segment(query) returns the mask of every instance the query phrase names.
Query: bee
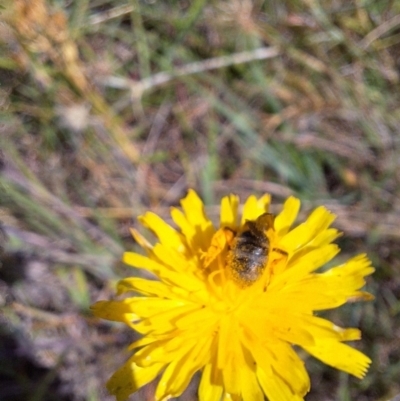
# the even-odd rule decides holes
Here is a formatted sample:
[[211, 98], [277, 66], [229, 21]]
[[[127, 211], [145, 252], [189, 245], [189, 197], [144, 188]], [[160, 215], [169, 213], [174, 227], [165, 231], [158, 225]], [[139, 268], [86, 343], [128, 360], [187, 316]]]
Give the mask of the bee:
[[[254, 220], [247, 220], [243, 226], [237, 231], [231, 228], [227, 227], [220, 228], [213, 236], [209, 249], [202, 255], [204, 268], [208, 269], [215, 260], [222, 256], [224, 265], [229, 273], [232, 280], [236, 282], [240, 287], [248, 287], [255, 283], [263, 274], [267, 266], [270, 264], [271, 273], [276, 263], [282, 259], [275, 254], [279, 253], [284, 259], [288, 259], [288, 252], [274, 247], [270, 250], [270, 242], [268, 236], [268, 231], [274, 229], [274, 223], [275, 215], [268, 213], [264, 213]], [[274, 252], [273, 260], [269, 260], [271, 252], [270, 251]]]
[[264, 271], [268, 263], [268, 258], [270, 247], [270, 243], [267, 234], [268, 229], [273, 228], [274, 219], [274, 215], [265, 212], [253, 221], [247, 221], [244, 225], [236, 234], [233, 238], [229, 247], [226, 261], [232, 275], [232, 278], [242, 286], [250, 286], [258, 280]]

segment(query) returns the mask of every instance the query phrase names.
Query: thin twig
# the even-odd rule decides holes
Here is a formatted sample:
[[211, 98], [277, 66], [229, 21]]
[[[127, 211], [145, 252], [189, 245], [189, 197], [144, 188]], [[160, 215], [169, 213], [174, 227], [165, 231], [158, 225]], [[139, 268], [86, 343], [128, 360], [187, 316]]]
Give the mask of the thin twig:
[[92, 25], [96, 25], [104, 22], [108, 20], [116, 18], [132, 12], [134, 10], [134, 6], [130, 5], [124, 5], [122, 6], [118, 6], [104, 12], [93, 14], [89, 19], [89, 24]]
[[376, 40], [380, 37], [382, 36], [389, 31], [400, 25], [400, 14], [397, 15], [381, 24], [370, 32], [362, 39], [360, 43], [360, 47], [365, 50], [366, 49]]
[[237, 53], [227, 56], [213, 58], [198, 62], [194, 62], [177, 68], [170, 72], [160, 72], [153, 75], [140, 81], [134, 81], [130, 79], [122, 77], [112, 76], [107, 77], [103, 84], [118, 89], [130, 89], [133, 98], [139, 99], [145, 91], [166, 83], [178, 77], [194, 74], [238, 64], [267, 59], [275, 57], [280, 54], [279, 50], [275, 47], [264, 47], [254, 50]]

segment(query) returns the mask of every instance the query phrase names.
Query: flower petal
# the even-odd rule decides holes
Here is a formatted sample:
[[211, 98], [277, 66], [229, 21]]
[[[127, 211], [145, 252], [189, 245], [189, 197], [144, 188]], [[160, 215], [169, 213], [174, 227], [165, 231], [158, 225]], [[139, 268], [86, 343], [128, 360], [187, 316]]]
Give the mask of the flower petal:
[[201, 338], [197, 338], [197, 337], [190, 342], [186, 342], [180, 349], [176, 351], [173, 361], [169, 364], [160, 380], [156, 390], [156, 399], [161, 400], [167, 399], [169, 397], [176, 397], [182, 394], [188, 385], [194, 373], [206, 364], [208, 352], [212, 338], [204, 336]]
[[162, 273], [165, 269], [165, 266], [157, 261], [146, 256], [133, 252], [124, 252], [122, 261], [126, 264], [136, 268], [141, 268], [146, 270], [158, 276], [162, 275]]
[[282, 273], [274, 275], [269, 286], [269, 290], [276, 292], [292, 283], [295, 283], [305, 277], [310, 273], [316, 270], [332, 259], [339, 253], [340, 249], [336, 244], [329, 244], [323, 247], [309, 251], [301, 256], [296, 256], [290, 259], [286, 268]]
[[220, 401], [222, 396], [223, 388], [221, 371], [219, 370], [216, 371], [215, 367], [210, 363], [205, 366], [202, 374], [200, 383], [199, 388], [199, 397], [200, 401]]
[[132, 321], [136, 320], [139, 318], [137, 314], [133, 312], [132, 301], [128, 300], [122, 301], [99, 301], [92, 305], [91, 309], [94, 315], [97, 317], [109, 320], [114, 321], [124, 322], [130, 325]]
[[258, 341], [253, 340], [250, 344], [253, 356], [257, 364], [263, 371], [267, 372], [272, 371], [277, 373], [287, 384], [291, 388], [291, 392], [303, 396], [310, 390], [310, 382], [309, 377], [305, 368], [304, 363], [293, 350], [291, 345], [281, 341], [272, 341], [274, 342], [263, 340], [264, 344]]
[[131, 277], [120, 280], [117, 285], [117, 294], [120, 295], [126, 292], [131, 291], [135, 291], [148, 296], [157, 296], [161, 298], [169, 298], [174, 297], [170, 287], [159, 281], [150, 280], [136, 277]]
[[233, 229], [231, 230], [236, 230], [238, 223], [238, 218], [237, 214], [239, 202], [239, 198], [235, 195], [231, 195], [223, 197], [221, 201], [220, 227], [225, 227]]
[[269, 401], [303, 401], [303, 397], [298, 394], [293, 393], [291, 387], [278, 375], [271, 369], [267, 370], [257, 367], [257, 377], [260, 384]]
[[243, 207], [243, 210], [241, 222], [242, 226], [247, 220], [253, 221], [263, 213], [268, 212], [271, 201], [271, 196], [268, 194], [264, 194], [259, 200], [253, 195], [249, 196], [246, 201]]
[[190, 190], [185, 198], [180, 201], [183, 209], [183, 212], [176, 208], [171, 208], [171, 216], [173, 220], [181, 230], [181, 231], [190, 247], [195, 253], [201, 250], [205, 252], [209, 246], [210, 240], [215, 231], [215, 229], [212, 223], [205, 214], [203, 202], [193, 190]]
[[136, 298], [137, 302], [135, 304], [134, 309], [137, 314], [142, 317], [142, 320], [134, 325], [135, 330], [143, 334], [157, 331], [164, 332], [173, 331], [176, 327], [174, 320], [200, 309], [200, 306], [196, 304], [186, 303], [182, 300], [177, 299], [173, 300], [154, 298]]
[[340, 306], [349, 301], [358, 298], [367, 300], [371, 299], [371, 295], [357, 290], [365, 285], [365, 276], [372, 274], [374, 270], [371, 266], [371, 262], [363, 255], [359, 255], [340, 266], [334, 267], [323, 273], [319, 274], [310, 275], [294, 283], [290, 286], [286, 286], [282, 291], [281, 297], [285, 297], [285, 302], [289, 305], [297, 300], [297, 303], [305, 306], [307, 305], [314, 310], [324, 310], [334, 308]]
[[259, 303], [255, 302], [250, 305], [242, 311], [243, 315], [240, 315], [240, 320], [247, 331], [253, 333], [254, 337], [260, 341], [264, 338], [269, 338], [270, 341], [277, 340], [286, 341], [293, 344], [301, 344], [314, 345], [314, 340], [304, 324], [301, 316], [295, 314], [289, 309], [283, 307], [271, 297], [265, 296]]
[[279, 243], [286, 250], [293, 252], [301, 248], [310, 243], [313, 239], [315, 237], [328, 228], [334, 220], [336, 216], [323, 207], [318, 207], [311, 213], [306, 222], [301, 224], [286, 234]]
[[132, 236], [139, 246], [145, 250], [148, 255], [151, 253], [152, 246], [150, 242], [134, 228], [130, 228], [130, 231]]
[[[163, 281], [170, 284], [176, 284], [177, 287], [183, 287], [191, 291], [200, 291], [205, 284], [194, 275], [190, 273], [191, 265], [187, 260], [178, 258], [179, 254], [162, 246], [160, 243], [153, 247], [153, 253], [154, 255], [152, 260], [151, 258], [132, 252], [125, 252], [123, 256], [123, 262], [134, 267], [146, 269], [154, 274]], [[162, 261], [164, 257], [174, 255], [175, 261], [175, 267], [181, 270], [177, 272], [171, 270], [167, 265], [154, 260], [154, 256], [158, 258]]]
[[237, 322], [233, 319], [229, 318], [229, 316], [224, 316], [220, 323], [218, 350], [218, 357], [217, 364], [218, 368], [222, 370], [224, 388], [227, 393], [236, 394], [240, 394], [241, 392], [240, 378], [241, 372], [241, 367], [244, 363], [240, 344], [237, 335], [234, 334], [238, 332]]
[[154, 379], [160, 372], [164, 368], [164, 364], [159, 363], [145, 368], [142, 368], [136, 365], [133, 361], [134, 357], [131, 357], [126, 363], [111, 376], [107, 383], [107, 389], [111, 394], [116, 396], [117, 401], [123, 401], [127, 399], [129, 395], [135, 392], [140, 388]]
[[278, 235], [281, 236], [285, 235], [289, 230], [292, 225], [296, 219], [301, 205], [300, 200], [292, 196], [291, 196], [285, 201], [282, 212], [275, 217], [274, 227]]
[[189, 223], [193, 226], [203, 227], [207, 227], [212, 223], [205, 214], [204, 205], [202, 201], [194, 190], [189, 190], [187, 196], [180, 201], [181, 205]]
[[156, 235], [160, 242], [160, 243], [179, 251], [180, 252], [185, 252], [186, 248], [185, 244], [180, 234], [157, 215], [151, 212], [146, 212], [143, 216], [139, 216], [138, 219], [142, 225], [149, 229]]
[[325, 341], [320, 341], [313, 346], [303, 347], [306, 351], [326, 364], [351, 374], [359, 378], [363, 378], [371, 362], [371, 360], [365, 355], [359, 351], [345, 344], [332, 340], [327, 340]]
[[247, 349], [243, 348], [244, 356], [245, 363], [242, 365], [240, 377], [241, 381], [241, 392], [243, 401], [264, 401], [265, 397], [257, 379], [256, 370], [256, 363], [253, 357]]

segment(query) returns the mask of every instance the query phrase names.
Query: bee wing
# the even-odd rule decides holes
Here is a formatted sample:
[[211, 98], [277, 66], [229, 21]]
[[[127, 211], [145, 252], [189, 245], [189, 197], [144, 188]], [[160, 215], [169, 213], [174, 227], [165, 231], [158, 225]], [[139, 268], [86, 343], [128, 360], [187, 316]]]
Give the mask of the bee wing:
[[274, 225], [275, 216], [273, 214], [269, 213], [265, 213], [261, 215], [260, 215], [255, 222], [257, 230], [264, 232], [268, 231], [269, 229], [273, 229]]

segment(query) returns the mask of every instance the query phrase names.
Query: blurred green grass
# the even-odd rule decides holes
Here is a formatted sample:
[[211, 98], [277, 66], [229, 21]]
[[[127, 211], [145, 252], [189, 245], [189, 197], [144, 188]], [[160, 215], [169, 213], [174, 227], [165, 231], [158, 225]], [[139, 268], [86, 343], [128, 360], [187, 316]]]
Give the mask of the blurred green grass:
[[[168, 220], [169, 206], [176, 205], [189, 187], [199, 190], [214, 218], [220, 196], [234, 191], [243, 199], [250, 193], [270, 192], [276, 204], [292, 193], [302, 199], [305, 213], [321, 203], [338, 214], [337, 226], [346, 233], [340, 244], [345, 255], [366, 251], [378, 269], [368, 287], [376, 296], [376, 302], [344, 308], [330, 315], [339, 323], [361, 327], [365, 336], [358, 346], [374, 360], [368, 376], [361, 382], [307, 359], [313, 386], [306, 400], [386, 400], [400, 393], [399, 315], [400, 311], [400, 185], [400, 99], [400, 3], [392, 1], [203, 1], [121, 1], [5, 0], [0, 11], [0, 178], [1, 259], [0, 280], [2, 311], [0, 358], [1, 391], [5, 400], [109, 400], [102, 383], [125, 358], [124, 347], [133, 337], [127, 329], [94, 320], [87, 311], [89, 303], [112, 295], [114, 281], [129, 271], [120, 262], [122, 252], [135, 246], [128, 233], [137, 216], [149, 208]], [[132, 399], [150, 399], [151, 386]], [[195, 390], [190, 388], [181, 400], [195, 400]]]

